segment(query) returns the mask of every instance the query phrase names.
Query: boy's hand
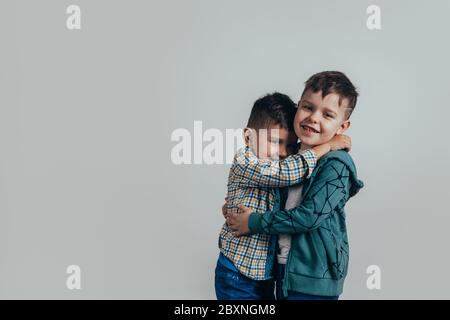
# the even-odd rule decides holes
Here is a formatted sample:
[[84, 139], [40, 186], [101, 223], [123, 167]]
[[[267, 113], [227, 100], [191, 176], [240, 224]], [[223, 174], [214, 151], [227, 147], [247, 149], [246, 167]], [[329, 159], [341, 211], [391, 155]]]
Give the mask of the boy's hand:
[[225, 219], [226, 219], [227, 213], [226, 202], [225, 202], [222, 207], [222, 213]]
[[226, 197], [225, 200], [225, 202], [222, 207], [222, 213], [224, 217], [226, 219], [226, 223], [228, 226], [228, 223], [227, 216], [232, 213], [230, 212], [229, 214], [227, 207], [228, 201], [228, 197]]
[[[227, 207], [227, 202], [225, 202], [222, 207], [222, 213], [225, 219], [226, 219], [227, 215], [227, 209], [226, 205]], [[227, 201], [227, 199], [224, 200]]]
[[331, 151], [344, 149], [348, 151], [352, 150], [351, 149], [351, 138], [348, 136], [343, 134], [339, 134], [335, 136], [329, 141]]
[[227, 223], [231, 230], [234, 231], [234, 235], [237, 236], [241, 236], [250, 233], [250, 231], [248, 227], [248, 223], [249, 217], [253, 210], [244, 206], [245, 205], [240, 205], [238, 206], [240, 213], [235, 213], [227, 215]]

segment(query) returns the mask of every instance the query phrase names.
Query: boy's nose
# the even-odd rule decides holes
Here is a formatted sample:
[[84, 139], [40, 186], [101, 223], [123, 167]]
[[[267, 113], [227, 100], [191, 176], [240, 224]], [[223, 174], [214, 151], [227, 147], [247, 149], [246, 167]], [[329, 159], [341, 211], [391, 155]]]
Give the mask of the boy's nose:
[[318, 123], [318, 117], [317, 113], [315, 113], [310, 116], [310, 121], [313, 123]]

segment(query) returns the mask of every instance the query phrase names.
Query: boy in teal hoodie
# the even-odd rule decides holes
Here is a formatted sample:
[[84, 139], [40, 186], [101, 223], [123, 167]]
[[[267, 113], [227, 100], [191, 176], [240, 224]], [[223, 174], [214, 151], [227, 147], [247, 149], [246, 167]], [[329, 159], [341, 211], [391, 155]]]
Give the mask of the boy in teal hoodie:
[[[317, 164], [309, 180], [298, 186], [290, 187], [284, 210], [269, 211], [264, 213], [257, 213], [244, 206], [239, 206], [240, 212], [226, 214], [227, 224], [237, 237], [246, 234], [270, 234], [279, 235], [277, 262], [277, 298], [292, 300], [315, 299], [337, 299], [343, 290], [344, 280], [347, 274], [349, 257], [349, 248], [346, 228], [344, 207], [349, 198], [353, 196], [363, 187], [363, 183], [357, 178], [356, 168], [350, 155], [345, 151], [332, 151], [323, 157]], [[358, 95], [355, 88], [348, 78], [341, 72], [327, 71], [313, 75], [306, 83], [294, 121], [294, 129], [301, 142], [301, 149], [307, 149], [328, 141], [337, 134], [343, 134], [350, 126], [350, 116], [355, 107]]]

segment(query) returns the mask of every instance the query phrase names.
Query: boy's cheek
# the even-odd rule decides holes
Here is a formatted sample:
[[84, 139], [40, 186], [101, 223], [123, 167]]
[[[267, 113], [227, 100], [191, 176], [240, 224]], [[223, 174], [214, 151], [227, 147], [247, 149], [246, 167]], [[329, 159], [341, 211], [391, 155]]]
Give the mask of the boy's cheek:
[[294, 126], [294, 131], [297, 138], [300, 138], [300, 133], [301, 135], [300, 129], [300, 125], [295, 123]]

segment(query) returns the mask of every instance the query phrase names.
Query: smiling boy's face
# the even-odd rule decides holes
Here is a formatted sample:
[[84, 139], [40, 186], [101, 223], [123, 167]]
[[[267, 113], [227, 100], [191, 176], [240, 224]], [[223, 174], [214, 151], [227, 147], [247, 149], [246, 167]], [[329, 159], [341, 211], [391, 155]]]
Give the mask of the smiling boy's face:
[[330, 141], [336, 134], [342, 134], [350, 127], [350, 122], [347, 118], [348, 111], [347, 108], [349, 102], [347, 98], [342, 98], [339, 104], [340, 96], [335, 93], [330, 93], [322, 98], [322, 90], [315, 93], [308, 89], [304, 94], [299, 103], [297, 112], [294, 121], [294, 126], [295, 132], [302, 143], [302, 147], [313, 147]]

